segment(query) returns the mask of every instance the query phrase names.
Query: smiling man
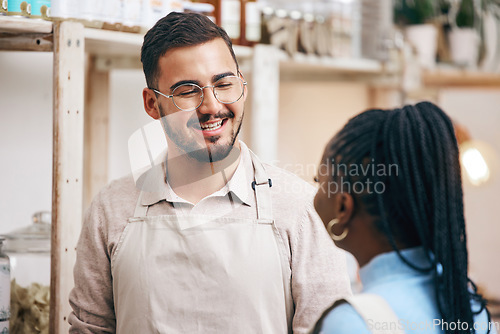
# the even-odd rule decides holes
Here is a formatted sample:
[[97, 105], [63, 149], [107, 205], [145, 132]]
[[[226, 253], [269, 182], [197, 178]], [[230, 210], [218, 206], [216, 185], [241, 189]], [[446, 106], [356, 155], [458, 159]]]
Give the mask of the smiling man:
[[73, 310], [69, 318], [72, 333], [306, 333], [325, 309], [338, 298], [350, 294], [344, 256], [332, 243], [313, 207], [314, 188], [288, 172], [261, 162], [239, 138], [248, 86], [239, 69], [230, 39], [224, 31], [203, 15], [172, 13], [159, 21], [145, 36], [141, 55], [147, 86], [143, 91], [144, 108], [151, 117], [161, 121], [168, 144], [167, 153], [162, 162], [144, 174], [141, 183], [129, 176], [113, 182], [100, 192], [87, 212], [77, 248], [77, 262], [75, 266], [75, 287], [69, 297]]

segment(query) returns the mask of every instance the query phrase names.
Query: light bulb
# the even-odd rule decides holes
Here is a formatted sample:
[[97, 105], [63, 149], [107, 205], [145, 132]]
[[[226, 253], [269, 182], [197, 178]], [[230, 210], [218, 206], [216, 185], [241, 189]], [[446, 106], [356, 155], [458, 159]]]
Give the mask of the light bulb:
[[460, 156], [460, 162], [462, 166], [463, 175], [473, 186], [480, 186], [490, 181], [498, 168], [498, 156], [495, 150], [489, 145], [481, 141], [475, 140], [467, 140], [459, 146]]
[[486, 182], [490, 177], [490, 171], [486, 162], [480, 151], [475, 148], [469, 148], [463, 152], [461, 157], [461, 161], [467, 175], [470, 181], [474, 185], [480, 185]]

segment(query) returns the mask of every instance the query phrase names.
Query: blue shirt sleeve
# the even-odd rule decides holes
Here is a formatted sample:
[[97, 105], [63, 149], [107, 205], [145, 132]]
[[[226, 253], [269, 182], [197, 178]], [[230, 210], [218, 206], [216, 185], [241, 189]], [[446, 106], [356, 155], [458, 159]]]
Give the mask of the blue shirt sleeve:
[[371, 333], [361, 316], [355, 311], [351, 305], [346, 303], [338, 306], [333, 310], [324, 318], [320, 334], [343, 334], [347, 333], [366, 334], [371, 334]]

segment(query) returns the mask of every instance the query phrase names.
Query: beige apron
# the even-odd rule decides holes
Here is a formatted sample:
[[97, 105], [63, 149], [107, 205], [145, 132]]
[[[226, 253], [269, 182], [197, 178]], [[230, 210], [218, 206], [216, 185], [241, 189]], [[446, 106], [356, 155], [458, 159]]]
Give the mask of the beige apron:
[[130, 218], [111, 260], [116, 327], [116, 333], [246, 333], [291, 333], [293, 310], [290, 282], [291, 274], [289, 256], [272, 218], [270, 183], [262, 165], [256, 156], [251, 153], [256, 178], [252, 185], [255, 191], [257, 212], [257, 219], [240, 219], [199, 215], [179, 216], [175, 215], [147, 216], [148, 206], [140, 205], [141, 194], [135, 211], [134, 218]]

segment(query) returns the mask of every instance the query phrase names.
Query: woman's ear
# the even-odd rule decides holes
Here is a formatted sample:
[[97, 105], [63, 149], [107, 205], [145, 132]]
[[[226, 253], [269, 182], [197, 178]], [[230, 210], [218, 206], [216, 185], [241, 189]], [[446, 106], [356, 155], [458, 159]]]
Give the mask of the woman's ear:
[[148, 88], [144, 88], [143, 91], [143, 98], [144, 108], [148, 115], [154, 119], [159, 119], [161, 116], [159, 109], [158, 102], [157, 98], [153, 90]]
[[347, 193], [341, 193], [339, 199], [337, 203], [338, 207], [338, 213], [337, 218], [339, 219], [339, 223], [343, 224], [347, 224], [353, 218], [354, 210], [355, 210], [354, 205], [354, 199], [351, 194]]

